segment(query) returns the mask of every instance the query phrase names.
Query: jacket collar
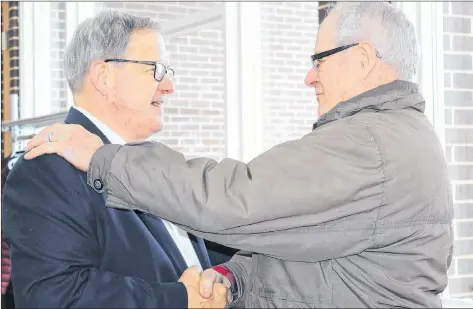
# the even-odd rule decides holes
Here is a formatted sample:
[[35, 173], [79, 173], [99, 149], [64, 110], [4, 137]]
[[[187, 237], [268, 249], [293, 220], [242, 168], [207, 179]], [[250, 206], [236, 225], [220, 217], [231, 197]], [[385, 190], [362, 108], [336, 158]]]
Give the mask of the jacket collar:
[[413, 109], [423, 113], [425, 109], [425, 101], [419, 92], [419, 88], [417, 84], [407, 81], [397, 80], [390, 83], [382, 85], [352, 98], [346, 101], [341, 102], [329, 111], [321, 116], [313, 126], [313, 130], [323, 125], [339, 119], [354, 115], [360, 112], [370, 111], [374, 112], [390, 110]]
[[102, 140], [104, 144], [110, 144], [110, 142], [102, 132], [98, 129], [96, 125], [93, 124], [91, 120], [90, 120], [84, 115], [79, 111], [74, 108], [71, 107], [65, 121], [65, 123], [70, 124], [77, 124], [82, 126], [88, 131], [94, 134], [99, 136]]

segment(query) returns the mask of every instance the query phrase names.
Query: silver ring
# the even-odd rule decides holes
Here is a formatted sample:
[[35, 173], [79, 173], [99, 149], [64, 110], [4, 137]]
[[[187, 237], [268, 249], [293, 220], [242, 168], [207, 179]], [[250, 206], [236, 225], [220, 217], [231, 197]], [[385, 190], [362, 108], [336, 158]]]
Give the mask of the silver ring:
[[52, 133], [51, 131], [48, 135], [48, 141], [51, 142], [52, 142], [53, 131]]

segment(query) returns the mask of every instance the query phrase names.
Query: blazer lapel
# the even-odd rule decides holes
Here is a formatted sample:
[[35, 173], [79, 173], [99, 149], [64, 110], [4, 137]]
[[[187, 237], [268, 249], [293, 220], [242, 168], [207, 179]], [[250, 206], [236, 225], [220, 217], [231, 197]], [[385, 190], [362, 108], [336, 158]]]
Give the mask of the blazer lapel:
[[210, 268], [211, 268], [211, 264], [205, 244], [203, 239], [196, 236], [188, 233], [189, 238], [193, 246], [199, 260], [201, 264], [203, 270]]
[[[161, 219], [135, 210], [135, 213], [147, 228], [169, 257], [174, 266], [180, 275], [187, 268], [187, 265], [180, 251]], [[74, 108], [71, 108], [67, 117], [64, 123], [81, 125], [88, 131], [99, 136], [105, 144], [110, 144], [110, 142], [104, 134], [83, 114]], [[192, 244], [198, 257], [203, 269], [211, 268], [211, 264], [209, 259], [204, 241], [200, 238], [193, 236], [195, 235], [188, 234]], [[106, 198], [103, 193], [104, 202]]]

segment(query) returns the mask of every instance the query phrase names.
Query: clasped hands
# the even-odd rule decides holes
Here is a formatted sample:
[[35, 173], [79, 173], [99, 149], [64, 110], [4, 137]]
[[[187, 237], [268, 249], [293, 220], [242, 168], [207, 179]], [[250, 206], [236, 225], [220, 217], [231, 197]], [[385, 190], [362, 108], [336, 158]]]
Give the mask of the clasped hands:
[[195, 265], [187, 269], [182, 275], [178, 281], [183, 283], [187, 289], [188, 299], [188, 308], [226, 308], [231, 302], [231, 294], [229, 290], [231, 284], [229, 279], [212, 269], [208, 269], [202, 272]]

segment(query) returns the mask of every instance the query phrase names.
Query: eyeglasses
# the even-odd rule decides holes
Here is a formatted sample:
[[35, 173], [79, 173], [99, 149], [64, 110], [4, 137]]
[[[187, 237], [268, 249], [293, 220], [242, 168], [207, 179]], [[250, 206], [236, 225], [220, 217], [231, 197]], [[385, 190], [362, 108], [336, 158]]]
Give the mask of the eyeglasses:
[[106, 62], [113, 62], [130, 63], [134, 63], [154, 66], [154, 77], [156, 81], [161, 82], [164, 78], [166, 75], [170, 81], [172, 79], [174, 75], [174, 70], [170, 67], [160, 62], [146, 61], [140, 61], [124, 59], [107, 59], [103, 61]]
[[[360, 43], [355, 43], [343, 46], [334, 48], [320, 53], [317, 53], [311, 56], [312, 62], [313, 65], [315, 69], [318, 69], [320, 65], [321, 64], [317, 61], [319, 60], [350, 48], [358, 45]], [[379, 58], [381, 58], [381, 56], [377, 50], [375, 55]]]

